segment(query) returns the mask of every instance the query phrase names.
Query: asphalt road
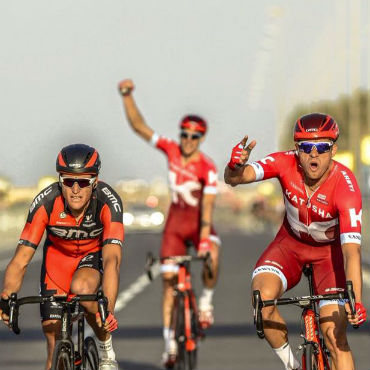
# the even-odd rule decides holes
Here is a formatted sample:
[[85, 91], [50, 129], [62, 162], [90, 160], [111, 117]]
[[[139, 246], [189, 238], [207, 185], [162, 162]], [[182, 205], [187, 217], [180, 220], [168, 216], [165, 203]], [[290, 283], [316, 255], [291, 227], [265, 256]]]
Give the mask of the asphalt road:
[[[253, 326], [252, 313], [249, 301], [250, 277], [254, 264], [262, 250], [271, 239], [271, 235], [255, 235], [230, 234], [222, 236], [223, 245], [222, 252], [221, 273], [215, 296], [215, 325], [209, 331], [206, 338], [200, 345], [198, 369], [203, 370], [275, 370], [284, 368], [264, 341], [257, 337]], [[158, 278], [151, 284], [146, 284], [145, 278], [138, 279], [143, 273], [146, 252], [151, 250], [156, 254], [160, 244], [160, 236], [156, 234], [130, 234], [126, 237], [121, 279], [121, 307], [117, 314], [120, 327], [114, 334], [114, 346], [121, 369], [128, 370], [152, 370], [161, 369], [160, 362], [161, 353], [163, 349], [160, 306], [161, 285]], [[21, 311], [20, 324], [22, 332], [20, 336], [16, 336], [1, 325], [0, 330], [0, 370], [32, 370], [44, 368], [45, 350], [46, 346], [40, 327], [38, 307], [28, 305]], [[370, 370], [370, 346], [369, 323], [356, 331], [349, 327], [349, 339], [359, 370]], [[288, 322], [291, 346], [296, 349], [300, 341], [300, 309], [294, 307], [282, 309]], [[40, 268], [40, 259], [29, 266], [20, 296], [37, 294]], [[4, 261], [12, 255], [10, 251], [2, 251], [0, 255], [0, 280], [4, 278]], [[294, 295], [306, 294], [305, 285], [301, 284], [290, 293]], [[365, 306], [370, 307], [369, 286], [365, 287]], [[194, 277], [199, 278], [199, 268], [194, 268]], [[38, 254], [42, 251], [39, 246]], [[201, 290], [198, 284], [197, 291]]]

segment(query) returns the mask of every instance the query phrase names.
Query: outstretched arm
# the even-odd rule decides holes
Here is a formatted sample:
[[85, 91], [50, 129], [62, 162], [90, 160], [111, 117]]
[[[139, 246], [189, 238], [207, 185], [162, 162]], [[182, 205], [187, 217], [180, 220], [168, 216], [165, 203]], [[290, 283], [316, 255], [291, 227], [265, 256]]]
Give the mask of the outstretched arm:
[[153, 135], [153, 131], [146, 123], [144, 119], [137, 106], [132, 93], [135, 87], [133, 81], [129, 79], [125, 79], [119, 83], [119, 91], [122, 96], [123, 105], [125, 110], [126, 116], [133, 130], [141, 137], [146, 141], [150, 141]]
[[254, 170], [250, 165], [246, 165], [252, 150], [256, 145], [256, 141], [254, 140], [247, 145], [248, 136], [246, 135], [242, 140], [242, 141], [235, 146], [232, 151], [231, 157], [229, 162], [225, 168], [224, 175], [224, 179], [226, 183], [232, 186], [254, 182], [256, 179], [256, 175]]

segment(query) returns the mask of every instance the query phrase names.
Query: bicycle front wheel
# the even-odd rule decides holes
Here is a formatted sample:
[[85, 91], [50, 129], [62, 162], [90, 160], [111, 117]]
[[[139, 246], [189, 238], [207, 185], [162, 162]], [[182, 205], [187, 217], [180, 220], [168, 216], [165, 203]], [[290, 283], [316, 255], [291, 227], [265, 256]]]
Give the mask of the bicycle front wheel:
[[304, 354], [305, 370], [322, 370], [319, 365], [318, 356], [316, 353], [316, 349], [312, 343], [308, 343], [305, 347]]
[[72, 364], [73, 362], [71, 356], [70, 346], [65, 342], [59, 341], [57, 341], [53, 354], [51, 370], [73, 370]]
[[83, 362], [85, 367], [84, 366], [84, 370], [98, 370], [99, 366], [99, 357], [97, 347], [95, 341], [92, 337], [87, 337], [84, 342], [84, 358]]
[[186, 370], [186, 360], [185, 339], [186, 341], [185, 333], [185, 329], [184, 306], [184, 297], [182, 293], [178, 293], [175, 297], [175, 300], [172, 315], [172, 324], [175, 330], [175, 337], [177, 344], [177, 353], [176, 370]]

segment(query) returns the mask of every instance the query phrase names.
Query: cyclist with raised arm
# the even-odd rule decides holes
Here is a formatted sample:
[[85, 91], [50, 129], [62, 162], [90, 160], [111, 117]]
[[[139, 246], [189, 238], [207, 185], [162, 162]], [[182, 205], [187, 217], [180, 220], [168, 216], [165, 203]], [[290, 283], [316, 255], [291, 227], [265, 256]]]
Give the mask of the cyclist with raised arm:
[[[105, 325], [102, 326], [96, 302], [85, 302], [80, 304], [85, 307], [87, 321], [95, 332], [100, 361], [99, 370], [117, 370], [118, 366], [112, 344], [111, 332], [119, 327], [113, 314], [119, 286], [119, 276], [124, 232], [122, 220], [122, 203], [120, 198], [108, 184], [97, 180], [101, 164], [99, 153], [92, 147], [82, 144], [75, 144], [64, 147], [57, 156], [56, 169], [59, 174], [59, 180], [42, 190], [36, 197], [30, 206], [29, 213], [14, 256], [6, 268], [1, 298], [8, 299], [11, 293], [19, 291], [27, 268], [45, 231], [46, 235], [44, 246], [40, 285], [40, 292], [42, 296], [76, 294], [94, 294], [101, 286], [108, 301], [108, 315]], [[43, 331], [47, 341], [47, 354], [46, 369], [50, 369], [54, 347], [61, 325], [62, 307], [56, 302], [40, 304]], [[7, 325], [9, 317], [0, 310], [0, 316]]]
[[217, 175], [216, 168], [212, 161], [198, 149], [204, 139], [207, 129], [207, 125], [204, 119], [196, 115], [188, 115], [183, 118], [180, 124], [180, 143], [158, 135], [148, 126], [136, 105], [132, 92], [135, 84], [130, 80], [123, 80], [119, 85], [119, 90], [122, 96], [126, 116], [133, 130], [141, 137], [163, 152], [167, 156], [169, 169], [169, 182], [172, 193], [172, 200], [164, 230], [160, 254], [163, 262], [161, 268], [163, 283], [163, 333], [165, 344], [165, 349], [162, 360], [165, 367], [169, 368], [173, 367], [176, 359], [177, 350], [173, 331], [170, 327], [171, 313], [173, 305], [173, 295], [177, 269], [171, 260], [164, 258], [173, 256], [186, 254], [186, 241], [191, 240], [196, 247], [199, 256], [205, 256], [209, 251], [212, 259], [213, 273], [212, 279], [203, 271], [203, 277], [204, 288], [199, 301], [199, 320], [202, 327], [206, 328], [214, 322], [212, 299], [217, 278], [220, 241], [212, 226], [212, 215], [217, 188]]
[[[263, 300], [277, 299], [287, 290], [292, 288], [300, 281], [303, 266], [308, 263], [313, 265], [314, 286], [316, 294], [334, 293], [345, 290], [345, 280], [352, 280], [356, 299], [356, 314], [352, 317], [347, 303], [340, 301], [320, 301], [320, 323], [325, 342], [331, 354], [333, 369], [340, 370], [354, 370], [354, 361], [347, 340], [346, 332], [347, 320], [353, 325], [362, 325], [366, 320], [366, 310], [361, 302], [362, 292], [361, 248], [361, 219], [362, 211], [361, 194], [354, 175], [348, 168], [333, 159], [336, 153], [339, 130], [337, 123], [331, 116], [318, 113], [304, 115], [296, 121], [294, 132], [295, 150], [273, 153], [258, 161], [247, 164], [250, 154], [256, 144], [255, 139], [247, 144], [247, 136], [233, 148], [231, 158], [225, 169], [225, 182], [233, 186], [246, 184], [271, 178], [278, 178], [282, 188], [286, 210], [284, 221], [275, 238], [263, 253], [257, 262], [253, 273], [252, 290], [260, 290]], [[300, 369], [300, 364], [294, 356], [288, 342], [287, 327], [277, 308], [275, 306], [262, 309], [262, 317], [265, 335], [267, 341], [284, 364], [285, 369]]]

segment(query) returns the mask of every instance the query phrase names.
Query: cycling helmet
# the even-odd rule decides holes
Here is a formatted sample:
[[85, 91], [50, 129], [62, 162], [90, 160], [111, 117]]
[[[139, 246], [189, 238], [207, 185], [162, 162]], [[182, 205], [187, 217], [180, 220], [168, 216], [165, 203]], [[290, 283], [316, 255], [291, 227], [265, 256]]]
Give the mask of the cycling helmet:
[[207, 122], [201, 117], [197, 115], [187, 115], [181, 120], [180, 125], [180, 129], [191, 129], [199, 132], [203, 134], [205, 134], [207, 130]]
[[64, 147], [60, 152], [57, 157], [56, 164], [56, 171], [65, 173], [80, 174], [82, 173], [98, 175], [101, 165], [100, 156], [96, 149], [87, 145], [83, 144], [75, 144]]
[[301, 117], [296, 121], [294, 131], [294, 139], [295, 141], [315, 139], [326, 138], [335, 141], [339, 138], [339, 128], [335, 120], [329, 115], [318, 113], [312, 113]]

